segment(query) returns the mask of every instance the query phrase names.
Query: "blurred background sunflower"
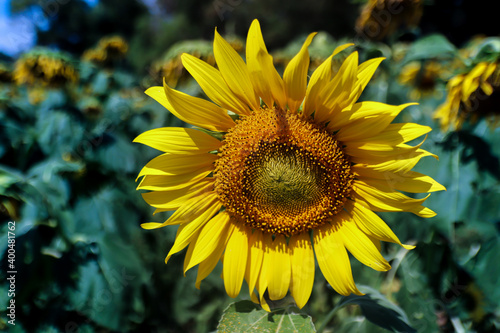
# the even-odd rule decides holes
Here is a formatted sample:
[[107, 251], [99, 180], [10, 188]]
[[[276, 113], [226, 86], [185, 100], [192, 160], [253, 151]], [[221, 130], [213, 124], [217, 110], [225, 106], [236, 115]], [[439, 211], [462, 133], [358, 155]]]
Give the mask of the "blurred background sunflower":
[[[147, 88], [164, 84], [190, 95], [206, 99], [205, 93], [182, 65], [183, 52], [215, 66], [212, 44], [214, 27], [241, 56], [245, 56], [247, 30], [254, 18], [259, 20], [269, 53], [280, 76], [301, 48], [309, 32], [318, 32], [310, 46], [309, 78], [340, 44], [353, 43], [360, 63], [381, 57], [385, 58], [358, 99], [395, 105], [418, 102], [393, 120], [397, 123], [416, 123], [432, 128], [421, 148], [440, 157], [420, 162], [414, 170], [433, 178], [448, 189], [432, 195], [425, 204], [438, 215], [428, 220], [407, 212], [377, 213], [400, 239], [417, 247], [410, 251], [395, 244], [383, 244], [380, 250], [393, 269], [377, 273], [350, 257], [350, 263], [357, 287], [367, 296], [341, 296], [317, 273], [309, 301], [300, 311], [289, 304], [273, 303], [271, 307], [289, 309], [272, 313], [277, 323], [283, 314], [318, 331], [352, 332], [407, 331], [430, 332], [496, 332], [500, 330], [499, 277], [500, 134], [498, 130], [500, 41], [496, 13], [489, 1], [340, 0], [333, 2], [322, 1], [192, 0], [27, 0], [17, 1], [1, 0], [0, 5], [0, 254], [0, 330], [19, 332], [194, 332], [231, 331], [230, 317], [245, 323], [241, 311], [260, 311], [243, 302], [231, 307], [220, 276], [224, 268], [219, 264], [203, 281], [206, 287], [196, 290], [196, 270], [184, 273], [183, 255], [172, 256], [167, 267], [163, 260], [176, 239], [176, 226], [149, 232], [139, 227], [144, 222], [163, 223], [173, 212], [157, 212], [143, 201], [134, 181], [142, 167], [158, 154], [155, 150], [132, 142], [139, 134], [160, 127], [192, 128], [143, 93]], [[333, 59], [331, 69], [336, 74], [350, 53], [342, 52]], [[9, 271], [16, 271], [13, 293], [9, 279]], [[15, 300], [15, 326], [8, 306]], [[247, 293], [241, 293], [235, 301], [251, 300]], [[15, 250], [15, 260], [8, 253]], [[399, 182], [390, 176], [386, 181]]]

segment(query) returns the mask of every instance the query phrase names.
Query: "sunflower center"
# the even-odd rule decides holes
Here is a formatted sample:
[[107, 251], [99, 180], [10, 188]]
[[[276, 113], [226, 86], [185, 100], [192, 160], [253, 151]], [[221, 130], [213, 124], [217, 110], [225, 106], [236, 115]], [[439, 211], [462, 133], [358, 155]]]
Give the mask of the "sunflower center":
[[325, 130], [297, 116], [278, 109], [261, 109], [238, 121], [236, 126], [225, 135], [222, 148], [216, 163], [215, 176], [215, 189], [226, 210], [235, 219], [255, 229], [274, 234], [292, 235], [306, 232], [323, 224], [342, 209], [346, 199], [350, 192], [353, 176], [350, 171], [350, 163], [334, 136]]
[[270, 209], [293, 213], [298, 213], [304, 209], [314, 204], [321, 196], [321, 180], [319, 179], [320, 171], [312, 164], [310, 160], [301, 155], [296, 147], [290, 151], [283, 153], [281, 149], [274, 147], [264, 147], [267, 145], [263, 143], [260, 149], [267, 150], [268, 154], [262, 154], [255, 159], [248, 159], [247, 167], [245, 171], [246, 175], [245, 179], [248, 190], [246, 195], [253, 198], [257, 204], [264, 206], [269, 206]]

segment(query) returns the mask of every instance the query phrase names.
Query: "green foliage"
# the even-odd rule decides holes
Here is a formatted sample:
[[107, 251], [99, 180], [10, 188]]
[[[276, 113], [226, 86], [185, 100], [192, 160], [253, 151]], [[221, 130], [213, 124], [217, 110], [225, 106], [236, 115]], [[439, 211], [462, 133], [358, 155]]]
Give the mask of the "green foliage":
[[316, 332], [310, 316], [304, 314], [296, 313], [290, 308], [274, 310], [269, 313], [250, 301], [241, 301], [233, 303], [226, 308], [218, 325], [218, 332], [225, 333], [241, 331], [276, 332], [276, 333], [295, 332]]
[[359, 305], [362, 313], [367, 320], [381, 327], [393, 332], [417, 332], [409, 325], [409, 321], [403, 310], [394, 304], [390, 302], [381, 294], [377, 291], [369, 287], [359, 288], [365, 295], [362, 296], [352, 295], [345, 297], [336, 306], [341, 307], [351, 303]]

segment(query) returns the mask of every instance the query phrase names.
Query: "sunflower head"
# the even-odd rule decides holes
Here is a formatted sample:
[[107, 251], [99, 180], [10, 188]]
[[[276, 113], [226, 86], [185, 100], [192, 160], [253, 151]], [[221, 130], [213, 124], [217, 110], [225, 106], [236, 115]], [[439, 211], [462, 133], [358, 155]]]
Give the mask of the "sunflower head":
[[189, 74], [183, 66], [182, 63], [181, 56], [184, 52], [190, 54], [206, 62], [211, 65], [215, 65], [215, 60], [213, 56], [212, 46], [210, 42], [202, 40], [190, 40], [179, 42], [171, 46], [161, 59], [155, 61], [151, 67], [151, 71], [154, 77], [159, 79], [164, 78], [168, 86], [175, 87], [188, 79]]
[[89, 61], [103, 66], [109, 66], [118, 61], [122, 59], [126, 56], [129, 47], [127, 42], [123, 38], [119, 36], [107, 36], [109, 37], [104, 37], [99, 40], [98, 44], [95, 48], [87, 50], [82, 56], [83, 60]]
[[402, 84], [410, 86], [412, 89], [409, 97], [414, 100], [418, 100], [423, 96], [428, 96], [434, 93], [437, 85], [444, 78], [445, 72], [443, 67], [438, 61], [429, 61], [422, 63], [418, 61], [414, 61], [404, 66], [399, 76], [399, 80]]
[[245, 279], [251, 299], [269, 310], [268, 300], [279, 300], [290, 292], [298, 307], [304, 307], [311, 294], [317, 262], [324, 276], [336, 291], [342, 295], [361, 294], [354, 283], [347, 251], [374, 270], [385, 271], [391, 267], [379, 252], [380, 241], [394, 242], [409, 249], [374, 212], [410, 212], [422, 217], [433, 217], [435, 213], [422, 205], [426, 198], [414, 199], [400, 192], [431, 192], [445, 189], [430, 177], [410, 171], [421, 158], [433, 154], [405, 143], [430, 132], [430, 127], [409, 123], [392, 123], [395, 117], [410, 104], [398, 106], [375, 102], [356, 102], [383, 58], [374, 58], [359, 64], [358, 52], [352, 52], [335, 73], [332, 69], [332, 59], [353, 44], [340, 45], [307, 79], [310, 60], [308, 48], [315, 34], [309, 34], [298, 53], [287, 64], [282, 77], [276, 70], [264, 42], [258, 21], [254, 20], [248, 32], [245, 61], [216, 31], [212, 52], [218, 69], [192, 55], [182, 54], [182, 63], [212, 102], [174, 90], [167, 85], [150, 88], [145, 92], [193, 128], [158, 128], [142, 134], [134, 140], [164, 152], [142, 168], [138, 189], [150, 191], [142, 195], [157, 211], [175, 211], [164, 223], [152, 222], [141, 224], [146, 230], [171, 225], [179, 225], [175, 242], [166, 259], [187, 247], [183, 270], [198, 266], [197, 287], [222, 259], [224, 285], [229, 296], [237, 297]]
[[474, 122], [483, 117], [499, 118], [499, 112], [498, 105], [500, 102], [500, 72], [497, 59], [492, 62], [484, 61], [477, 64], [468, 72], [454, 76], [448, 83], [447, 88], [448, 93], [446, 101], [435, 111], [434, 118], [439, 119], [442, 129], [446, 130], [451, 127], [453, 130], [461, 128], [465, 121], [469, 121]]
[[356, 22], [356, 31], [362, 36], [371, 40], [381, 40], [397, 31], [402, 25], [410, 28], [418, 25], [423, 13], [423, 0], [368, 0], [362, 9], [361, 13]]
[[22, 56], [15, 62], [14, 79], [17, 84], [40, 85], [46, 87], [61, 87], [69, 83], [75, 83], [78, 79], [78, 73], [68, 56], [62, 53], [43, 48], [35, 48]]

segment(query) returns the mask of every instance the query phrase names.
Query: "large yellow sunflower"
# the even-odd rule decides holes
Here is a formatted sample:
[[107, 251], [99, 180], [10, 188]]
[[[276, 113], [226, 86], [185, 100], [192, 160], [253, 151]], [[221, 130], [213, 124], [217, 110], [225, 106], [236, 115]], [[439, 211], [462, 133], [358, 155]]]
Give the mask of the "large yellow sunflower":
[[179, 224], [175, 242], [166, 258], [188, 247], [184, 263], [184, 271], [198, 265], [197, 288], [222, 258], [224, 285], [229, 296], [237, 297], [245, 278], [252, 300], [269, 310], [266, 299], [279, 300], [290, 291], [299, 309], [303, 307], [310, 297], [315, 273], [315, 256], [323, 275], [335, 290], [342, 295], [361, 294], [354, 284], [347, 250], [360, 261], [378, 271], [386, 271], [391, 267], [380, 253], [380, 241], [394, 242], [408, 248], [373, 211], [407, 211], [422, 217], [433, 217], [435, 213], [421, 204], [426, 200], [411, 198], [398, 191], [418, 193], [445, 189], [430, 177], [410, 170], [424, 156], [435, 156], [419, 147], [405, 144], [430, 131], [430, 127], [409, 123], [390, 123], [409, 104], [394, 106], [376, 102], [355, 103], [383, 58], [372, 59], [358, 65], [358, 52], [353, 52], [335, 74], [331, 68], [332, 57], [351, 45], [342, 45], [315, 70], [307, 84], [309, 60], [308, 47], [315, 34], [310, 34], [299, 52], [286, 67], [282, 78], [273, 66], [273, 60], [266, 49], [258, 21], [254, 20], [248, 32], [245, 62], [216, 31], [214, 43], [214, 54], [218, 69], [187, 53], [182, 56], [183, 64], [213, 103], [172, 89], [167, 86], [150, 88], [145, 92], [178, 117], [197, 128], [157, 128], [141, 134], [134, 140], [165, 152], [149, 162], [139, 174], [142, 179], [138, 188], [151, 191], [142, 196], [158, 212], [176, 210], [164, 223], [143, 223], [142, 228], [150, 229]]

